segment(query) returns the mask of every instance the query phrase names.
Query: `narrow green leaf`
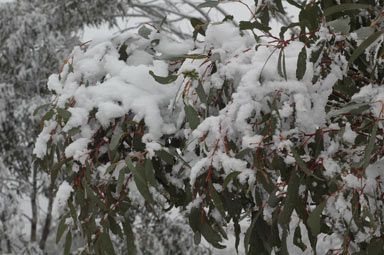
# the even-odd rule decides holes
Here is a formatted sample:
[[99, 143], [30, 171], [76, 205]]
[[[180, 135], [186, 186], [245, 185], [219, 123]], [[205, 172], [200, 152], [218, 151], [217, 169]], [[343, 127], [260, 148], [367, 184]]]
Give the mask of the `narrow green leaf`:
[[376, 135], [378, 127], [378, 121], [375, 121], [375, 123], [372, 129], [372, 132], [368, 142], [368, 144], [365, 150], [364, 159], [363, 157], [362, 165], [363, 169], [366, 169], [370, 163], [370, 161], [372, 153], [375, 143], [376, 139]]
[[236, 171], [234, 172], [230, 172], [232, 173], [228, 174], [224, 180], [222, 188], [223, 190], [224, 191], [227, 187], [230, 182], [231, 181], [236, 178], [240, 173], [241, 175], [241, 172], [240, 171]]
[[97, 197], [89, 186], [85, 179], [86, 178], [84, 178], [82, 183], [87, 193], [88, 197], [98, 205], [102, 210], [107, 211], [108, 209], [106, 205]]
[[329, 16], [336, 13], [349, 10], [364, 9], [372, 9], [373, 7], [373, 6], [365, 4], [360, 4], [350, 3], [352, 4], [344, 3], [346, 4], [335, 5], [328, 8], [324, 11], [324, 14], [325, 16]]
[[317, 206], [309, 216], [307, 220], [307, 224], [308, 224], [311, 230], [313, 236], [317, 236], [320, 232], [321, 224], [320, 226], [321, 215], [327, 201], [328, 200], [324, 200], [322, 203]]
[[300, 80], [304, 77], [306, 71], [307, 55], [306, 51], [306, 47], [304, 46], [298, 56], [297, 65], [296, 73], [296, 77], [299, 81]]
[[201, 241], [201, 233], [200, 232], [196, 232], [194, 235], [194, 243], [195, 245], [199, 245]]
[[281, 77], [285, 77], [283, 76], [282, 65], [282, 61], [283, 49], [281, 49], [279, 55], [278, 61], [278, 65], [277, 70], [278, 68], [278, 73]]
[[67, 122], [71, 116], [72, 115], [71, 112], [65, 109], [61, 108], [57, 108], [58, 116], [62, 116], [60, 117], [65, 121], [63, 122]]
[[117, 164], [111, 164], [106, 170], [104, 174], [105, 175], [109, 174], [114, 171], [115, 167], [116, 169]]
[[112, 216], [110, 216], [109, 215], [108, 220], [110, 224], [110, 228], [113, 234], [118, 235], [122, 240], [123, 238], [123, 233], [120, 226]]
[[209, 181], [208, 184], [210, 196], [212, 198], [213, 202], [223, 218], [224, 220], [226, 218], [224, 207], [220, 197], [213, 185], [211, 181]]
[[249, 245], [252, 232], [257, 220], [261, 214], [263, 210], [262, 209], [257, 212], [257, 213], [253, 218], [251, 224], [247, 230], [244, 236], [244, 242], [245, 254], [248, 254], [249, 249]]
[[348, 62], [350, 64], [351, 64], [372, 44], [384, 33], [384, 30], [380, 31], [378, 31], [374, 33], [371, 35], [355, 49]]
[[65, 214], [67, 215], [63, 216], [59, 222], [57, 230], [56, 239], [56, 244], [58, 244], [61, 238], [68, 227], [69, 226], [65, 224], [66, 220], [69, 216], [69, 214]]
[[125, 168], [124, 168], [120, 170], [117, 183], [117, 188], [116, 190], [117, 194], [120, 194], [122, 190], [124, 182], [125, 176]]
[[305, 172], [308, 176], [311, 176], [321, 181], [325, 181], [322, 178], [318, 177], [311, 172], [304, 161], [302, 160], [300, 156], [295, 149], [291, 148], [292, 153], [294, 156], [301, 170]]
[[246, 21], [240, 21], [240, 22], [239, 26], [240, 30], [250, 30], [257, 29], [263, 31], [267, 31], [271, 30], [271, 27], [265, 26], [260, 23], [256, 21], [252, 22]]
[[300, 184], [300, 179], [296, 172], [293, 172], [288, 183], [287, 195], [284, 201], [284, 206], [282, 215], [279, 220], [282, 224], [287, 225], [288, 225], [291, 219], [291, 216], [296, 204], [298, 201], [299, 197], [298, 193]]
[[34, 110], [33, 115], [34, 116], [36, 116], [40, 110], [41, 110], [51, 105], [52, 104], [47, 103], [49, 104], [44, 104], [39, 106]]
[[128, 219], [125, 219], [122, 224], [123, 224], [123, 230], [126, 237], [127, 249], [127, 254], [130, 255], [136, 255], [137, 253], [135, 243], [135, 238], [132, 229], [131, 225]]
[[154, 174], [154, 170], [152, 162], [150, 159], [146, 159], [145, 162], [145, 175], [147, 180], [149, 184], [156, 188], [158, 187], [158, 183], [157, 182]]
[[111, 140], [109, 144], [109, 148], [111, 151], [115, 150], [119, 143], [121, 138], [123, 135], [123, 133], [117, 133], [119, 134], [115, 134], [113, 135]]
[[70, 253], [70, 251], [72, 243], [72, 236], [71, 231], [67, 231], [69, 232], [67, 233], [64, 247], [64, 255], [69, 255]]
[[207, 104], [207, 96], [202, 85], [201, 81], [199, 79], [198, 83], [198, 87], [197, 85], [196, 91], [198, 95], [201, 102], [205, 104]]
[[100, 234], [100, 243], [103, 250], [109, 255], [115, 255], [115, 251], [112, 242], [108, 233], [103, 232], [101, 233]]
[[370, 103], [356, 103], [352, 102], [352, 103], [347, 104], [343, 107], [342, 108], [337, 110], [331, 111], [327, 114], [328, 119], [329, 118], [344, 114], [352, 114], [354, 115], [359, 114], [369, 109], [370, 107]]
[[132, 171], [135, 183], [140, 193], [148, 203], [154, 203], [154, 201], [150, 192], [149, 191], [145, 177], [145, 171], [144, 167], [140, 164], [137, 164], [135, 168], [132, 169]]
[[167, 77], [163, 77], [155, 75], [153, 71], [149, 71], [149, 73], [158, 83], [163, 84], [168, 84], [174, 82], [178, 77], [178, 75], [170, 75]]
[[81, 128], [80, 127], [76, 127], [74, 128], [73, 128], [68, 131], [68, 135], [73, 136], [75, 135], [81, 131]]
[[186, 116], [192, 130], [196, 129], [200, 123], [200, 120], [196, 111], [191, 105], [185, 105], [184, 109], [185, 111]]
[[197, 6], [197, 8], [207, 8], [207, 7], [211, 8], [216, 7], [219, 3], [219, 1], [209, 1], [202, 3]]
[[44, 115], [43, 119], [45, 120], [49, 120], [53, 117], [54, 113], [55, 113], [53, 109], [51, 109]]
[[170, 165], [174, 165], [175, 164], [175, 160], [173, 156], [168, 152], [164, 150], [158, 150], [160, 151], [155, 151], [156, 155], [165, 162]]

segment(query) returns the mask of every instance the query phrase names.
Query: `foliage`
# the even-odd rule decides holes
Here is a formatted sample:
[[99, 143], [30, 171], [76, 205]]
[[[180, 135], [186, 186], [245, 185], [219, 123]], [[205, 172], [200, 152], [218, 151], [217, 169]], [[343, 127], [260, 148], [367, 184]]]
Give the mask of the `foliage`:
[[[194, 40], [175, 42], [169, 35], [157, 29], [141, 37], [126, 33], [109, 40], [76, 47], [60, 71], [49, 78], [48, 87], [54, 95], [49, 109], [43, 117], [44, 127], [37, 141], [34, 153], [41, 168], [50, 174], [54, 184], [59, 171], [65, 176], [73, 191], [60, 195], [67, 203], [60, 226], [65, 243], [65, 254], [70, 252], [72, 236], [79, 232], [87, 239], [80, 254], [114, 254], [115, 250], [111, 240], [124, 234], [129, 251], [135, 252], [129, 212], [139, 204], [150, 210], [157, 205], [167, 209], [177, 207], [187, 215], [197, 243], [202, 236], [217, 249], [223, 248], [227, 224], [233, 223], [237, 249], [241, 237], [247, 254], [326, 254], [379, 254], [383, 252], [383, 174], [379, 171], [383, 153], [382, 122], [384, 92], [380, 85], [384, 80], [382, 2], [373, 0], [336, 4], [332, 1], [287, 2], [300, 9], [299, 22], [282, 27], [279, 37], [268, 31], [271, 18], [285, 12], [280, 0], [256, 2], [253, 22], [242, 22], [238, 28], [228, 20], [209, 24], [193, 18]], [[298, 27], [299, 34], [286, 35], [287, 29]], [[221, 1], [204, 4], [201, 8], [220, 5]], [[240, 229], [246, 220], [248, 229]]]

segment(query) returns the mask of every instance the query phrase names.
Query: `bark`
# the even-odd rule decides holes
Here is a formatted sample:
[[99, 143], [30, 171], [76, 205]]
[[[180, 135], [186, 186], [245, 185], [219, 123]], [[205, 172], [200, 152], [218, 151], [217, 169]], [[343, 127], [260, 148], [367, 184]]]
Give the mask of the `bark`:
[[36, 235], [38, 218], [37, 199], [37, 170], [34, 166], [33, 171], [33, 181], [32, 185], [31, 204], [32, 211], [31, 228], [31, 242], [35, 242], [36, 240]]
[[40, 249], [43, 250], [45, 249], [45, 245], [50, 232], [51, 225], [52, 219], [52, 212], [54, 196], [53, 188], [51, 186], [50, 191], [49, 198], [49, 202], [48, 206], [47, 213], [44, 225], [41, 239], [39, 245]]

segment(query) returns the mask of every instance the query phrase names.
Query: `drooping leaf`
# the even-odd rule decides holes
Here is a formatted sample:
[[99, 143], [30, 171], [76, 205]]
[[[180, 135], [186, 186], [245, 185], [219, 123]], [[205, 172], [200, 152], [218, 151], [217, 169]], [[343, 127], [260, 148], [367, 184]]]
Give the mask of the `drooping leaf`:
[[113, 135], [111, 140], [109, 144], [109, 148], [111, 151], [115, 150], [119, 143], [121, 138], [123, 135], [123, 133], [117, 133], [119, 134], [115, 134]]
[[207, 8], [207, 7], [211, 8], [216, 7], [219, 3], [219, 1], [207, 1], [203, 3], [202, 3], [197, 6], [197, 8]]
[[297, 65], [296, 73], [296, 77], [299, 81], [300, 80], [304, 77], [306, 70], [307, 58], [306, 47], [304, 46], [298, 56]]
[[240, 21], [240, 22], [239, 26], [240, 30], [250, 30], [257, 29], [263, 31], [267, 31], [271, 30], [271, 28], [260, 23], [256, 21], [252, 22], [246, 21]]
[[335, 5], [328, 8], [324, 11], [324, 15], [327, 16], [329, 16], [336, 13], [349, 10], [364, 9], [369, 9], [374, 8], [370, 5], [364, 4], [348, 3], [344, 3], [346, 4]]
[[384, 30], [380, 31], [378, 31], [369, 36], [369, 37], [356, 48], [351, 56], [348, 61], [349, 64], [351, 64], [372, 44], [384, 33]]
[[291, 148], [292, 153], [294, 156], [301, 170], [307, 174], [309, 176], [311, 176], [321, 181], [323, 181], [323, 179], [313, 174], [313, 172], [309, 170], [309, 169], [306, 164], [301, 158], [300, 156], [295, 149]]
[[46, 108], [51, 105], [49, 102], [48, 104], [44, 104], [39, 106], [34, 110], [33, 115], [34, 116], [36, 116], [40, 110], [44, 109], [45, 108]]
[[207, 96], [202, 85], [201, 81], [199, 79], [198, 83], [198, 87], [197, 85], [196, 91], [198, 95], [201, 102], [205, 104], [207, 104]]
[[253, 218], [251, 223], [244, 236], [244, 242], [245, 254], [248, 254], [250, 241], [251, 239], [251, 235], [253, 231], [253, 229], [259, 217], [262, 213], [263, 210], [262, 209], [257, 212], [257, 213]]
[[327, 114], [328, 119], [329, 118], [334, 117], [340, 115], [346, 114], [350, 114], [354, 115], [359, 114], [369, 109], [370, 107], [370, 103], [355, 103], [353, 102], [346, 105], [340, 109], [331, 111]]
[[123, 191], [122, 190], [125, 178], [125, 168], [122, 169], [121, 168], [118, 176], [117, 186], [116, 193], [119, 194]]
[[296, 172], [293, 172], [288, 183], [287, 195], [284, 201], [284, 206], [282, 215], [279, 219], [281, 223], [285, 225], [289, 224], [293, 210], [294, 210], [295, 206], [299, 199], [299, 194], [298, 194], [300, 183], [300, 179]]
[[208, 183], [209, 191], [209, 193], [217, 209], [220, 213], [224, 220], [226, 218], [224, 207], [220, 197], [213, 185], [211, 179]]
[[68, 227], [68, 226], [69, 225], [65, 224], [66, 220], [69, 216], [69, 214], [65, 214], [67, 215], [63, 216], [59, 222], [57, 230], [56, 239], [56, 244], [58, 244], [61, 238]]
[[321, 215], [324, 208], [327, 200], [324, 200], [322, 203], [317, 206], [309, 216], [307, 222], [311, 230], [311, 232], [313, 236], [317, 236], [320, 232], [320, 230], [321, 224], [320, 226]]
[[375, 143], [376, 139], [376, 135], [378, 127], [378, 121], [375, 121], [374, 125], [372, 129], [371, 135], [368, 142], [367, 147], [366, 147], [362, 163], [362, 168], [365, 169], [367, 168], [370, 163], [370, 161], [372, 153]]
[[176, 75], [169, 75], [168, 77], [164, 77], [155, 75], [153, 71], [149, 71], [149, 73], [158, 83], [163, 84], [168, 84], [173, 82], [179, 77]]
[[158, 183], [157, 182], [154, 174], [154, 170], [152, 162], [150, 159], [146, 159], [145, 162], [145, 175], [148, 182], [148, 183], [154, 187], [158, 187]]
[[115, 251], [111, 240], [109, 234], [104, 232], [101, 232], [100, 235], [100, 244], [102, 248], [106, 253], [106, 254], [111, 255], [115, 255]]
[[67, 233], [65, 242], [64, 247], [64, 255], [69, 255], [70, 253], [70, 251], [72, 243], [72, 235], [71, 231], [67, 231], [69, 232]]
[[231, 172], [231, 173], [227, 175], [223, 183], [222, 189], [225, 190], [230, 182], [231, 181], [236, 178], [240, 173], [241, 175], [241, 172], [239, 171], [234, 171], [236, 172]]
[[132, 229], [131, 225], [128, 219], [125, 219], [123, 222], [123, 230], [126, 237], [127, 249], [127, 254], [130, 255], [136, 255], [137, 253], [135, 243], [134, 241], [135, 239]]
[[173, 156], [168, 152], [164, 150], [160, 150], [155, 152], [158, 157], [168, 164], [173, 165], [175, 164], [175, 160]]
[[191, 105], [185, 105], [184, 109], [185, 111], [186, 116], [192, 130], [196, 129], [199, 124], [200, 124], [200, 120], [196, 111]]

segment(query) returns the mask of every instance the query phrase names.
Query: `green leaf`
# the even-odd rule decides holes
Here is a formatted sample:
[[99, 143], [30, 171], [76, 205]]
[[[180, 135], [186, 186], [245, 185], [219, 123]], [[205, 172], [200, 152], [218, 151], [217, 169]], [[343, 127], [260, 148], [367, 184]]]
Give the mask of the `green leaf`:
[[198, 95], [201, 102], [205, 104], [207, 104], [207, 96], [202, 85], [201, 81], [199, 79], [198, 83], [198, 87], [197, 85], [196, 91]]
[[348, 16], [344, 17], [342, 17], [338, 19], [328, 22], [329, 27], [331, 27], [333, 32], [340, 33], [344, 35], [348, 35], [350, 31], [351, 28], [349, 24], [350, 22], [350, 17]]
[[384, 32], [384, 30], [380, 31], [378, 31], [374, 33], [371, 35], [355, 49], [348, 62], [350, 64], [352, 64], [366, 49], [367, 48], [377, 40]]
[[52, 119], [52, 118], [54, 114], [55, 113], [53, 109], [51, 109], [44, 115], [43, 119], [45, 120], [49, 120]]
[[120, 226], [111, 215], [110, 217], [109, 215], [108, 220], [110, 224], [110, 228], [113, 234], [118, 235], [122, 240], [123, 238], [123, 233]]
[[209, 190], [210, 196], [212, 199], [216, 207], [220, 213], [224, 220], [226, 218], [224, 207], [220, 197], [213, 185], [211, 179], [208, 183]]
[[195, 245], [199, 245], [201, 241], [201, 233], [200, 232], [196, 232], [194, 235], [194, 243]]
[[81, 131], [81, 128], [80, 127], [77, 127], [73, 128], [68, 131], [68, 135], [70, 136], [74, 136], [75, 135]]
[[192, 130], [196, 129], [200, 123], [200, 120], [196, 111], [191, 105], [185, 105], [184, 109], [185, 111], [186, 116]]
[[222, 190], [223, 188], [223, 192], [225, 190], [230, 182], [231, 181], [236, 178], [240, 173], [241, 175], [241, 172], [239, 171], [234, 171], [236, 172], [231, 172], [231, 173], [227, 175], [223, 183]]
[[136, 255], [137, 253], [135, 243], [134, 241], [135, 239], [132, 229], [131, 225], [128, 219], [125, 219], [122, 224], [123, 224], [123, 230], [126, 237], [127, 249], [127, 254], [130, 255]]
[[104, 174], [105, 175], [109, 174], [114, 171], [115, 167], [116, 169], [117, 164], [111, 164], [106, 170]]
[[174, 82], [178, 77], [178, 75], [170, 75], [167, 77], [163, 77], [155, 75], [153, 71], [149, 71], [149, 73], [158, 83], [163, 84], [168, 84]]
[[328, 119], [329, 118], [334, 117], [340, 115], [346, 114], [350, 114], [354, 115], [359, 114], [369, 109], [370, 107], [370, 103], [355, 103], [354, 102], [347, 104], [342, 108], [337, 110], [331, 111], [327, 114]]
[[208, 219], [204, 212], [203, 213], [203, 218], [199, 225], [199, 230], [205, 239], [216, 248], [221, 249], [226, 247], [219, 244], [222, 240], [221, 236], [214, 230], [210, 224]]
[[145, 175], [148, 182], [150, 184], [154, 187], [158, 188], [158, 184], [157, 182], [154, 174], [154, 170], [152, 162], [150, 159], [146, 159], [145, 162]]
[[66, 220], [69, 216], [69, 214], [65, 214], [67, 215], [63, 216], [59, 222], [57, 230], [56, 239], [56, 244], [58, 244], [61, 238], [68, 227], [69, 226], [65, 224]]
[[300, 80], [304, 77], [306, 71], [307, 55], [306, 51], [306, 47], [304, 46], [298, 56], [297, 64], [296, 77], [299, 81]]
[[209, 1], [202, 3], [197, 6], [197, 8], [207, 8], [207, 7], [211, 8], [215, 7], [220, 3], [217, 1]]
[[139, 35], [146, 39], [149, 39], [149, 35], [151, 34], [152, 30], [148, 28], [144, 25], [143, 26], [142, 25], [138, 31]]
[[97, 197], [89, 186], [84, 177], [82, 182], [85, 189], [89, 198], [97, 204], [102, 210], [107, 211], [108, 209], [106, 205]]
[[49, 102], [48, 104], [44, 104], [39, 106], [34, 110], [33, 115], [34, 116], [36, 116], [40, 110], [44, 109], [45, 108], [46, 108], [51, 105]]
[[156, 155], [165, 162], [170, 165], [174, 165], [176, 163], [174, 157], [168, 152], [164, 150], [158, 150], [160, 151], [155, 151]]
[[271, 28], [263, 25], [260, 23], [256, 21], [252, 22], [246, 21], [240, 21], [240, 22], [239, 26], [240, 30], [250, 30], [257, 29], [263, 31], [267, 31], [271, 30]]
[[64, 255], [69, 255], [70, 253], [70, 251], [72, 243], [72, 236], [71, 231], [67, 231], [69, 232], [67, 233], [64, 247]]
[[[137, 164], [135, 168], [134, 166], [131, 170], [134, 178], [135, 183], [138, 189], [138, 190], [147, 202], [152, 203], [154, 203], [154, 201], [151, 194], [148, 189], [146, 177], [145, 179], [145, 171], [144, 167], [140, 164]], [[127, 165], [131, 165], [133, 166], [132, 162], [129, 156], [126, 158]]]
[[307, 220], [307, 224], [308, 224], [311, 230], [313, 236], [317, 236], [320, 232], [321, 225], [320, 224], [321, 215], [327, 201], [328, 200], [324, 200], [322, 203], [317, 206], [309, 216]]
[[366, 169], [370, 163], [371, 156], [375, 143], [376, 139], [376, 135], [378, 127], [378, 121], [375, 121], [375, 123], [372, 129], [372, 132], [368, 142], [368, 144], [365, 150], [364, 159], [363, 157], [362, 165], [363, 169]]
[[373, 7], [373, 6], [365, 4], [359, 4], [351, 3], [353, 4], [344, 3], [346, 4], [335, 5], [328, 8], [324, 11], [324, 15], [327, 16], [329, 16], [336, 13], [349, 10], [362, 9], [367, 9], [365, 8], [372, 9]]
[[288, 183], [287, 195], [284, 201], [284, 206], [282, 215], [280, 218], [280, 222], [285, 225], [288, 225], [291, 219], [291, 216], [297, 202], [298, 202], [299, 196], [298, 192], [299, 190], [300, 183], [300, 179], [296, 172], [293, 172]]
[[320, 42], [320, 44], [316, 46], [318, 47], [314, 49], [311, 53], [310, 61], [313, 63], [316, 63], [320, 56], [323, 51], [324, 46], [325, 44], [324, 42]]
[[123, 133], [117, 133], [119, 134], [115, 134], [113, 135], [111, 140], [109, 144], [109, 148], [111, 151], [115, 150], [119, 143], [121, 138], [123, 135]]
[[116, 190], [117, 194], [120, 194], [122, 191], [123, 186], [125, 177], [125, 168], [124, 168], [120, 170], [117, 183], [117, 188]]
[[100, 243], [103, 250], [109, 255], [115, 255], [115, 251], [112, 242], [108, 233], [103, 232], [101, 233], [100, 234]]
[[262, 213], [263, 210], [261, 208], [257, 213], [252, 220], [251, 224], [247, 230], [244, 236], [244, 242], [245, 254], [248, 254], [249, 246], [250, 241], [252, 232], [257, 220]]
[[308, 176], [311, 176], [317, 179], [317, 180], [324, 181], [322, 178], [318, 177], [311, 172], [304, 161], [302, 160], [300, 156], [297, 152], [297, 151], [292, 148], [291, 149], [292, 153], [294, 156], [301, 170], [305, 172]]
[[59, 116], [65, 121], [63, 122], [67, 122], [69, 118], [70, 118], [72, 114], [68, 110], [61, 108], [57, 108], [58, 116]]

